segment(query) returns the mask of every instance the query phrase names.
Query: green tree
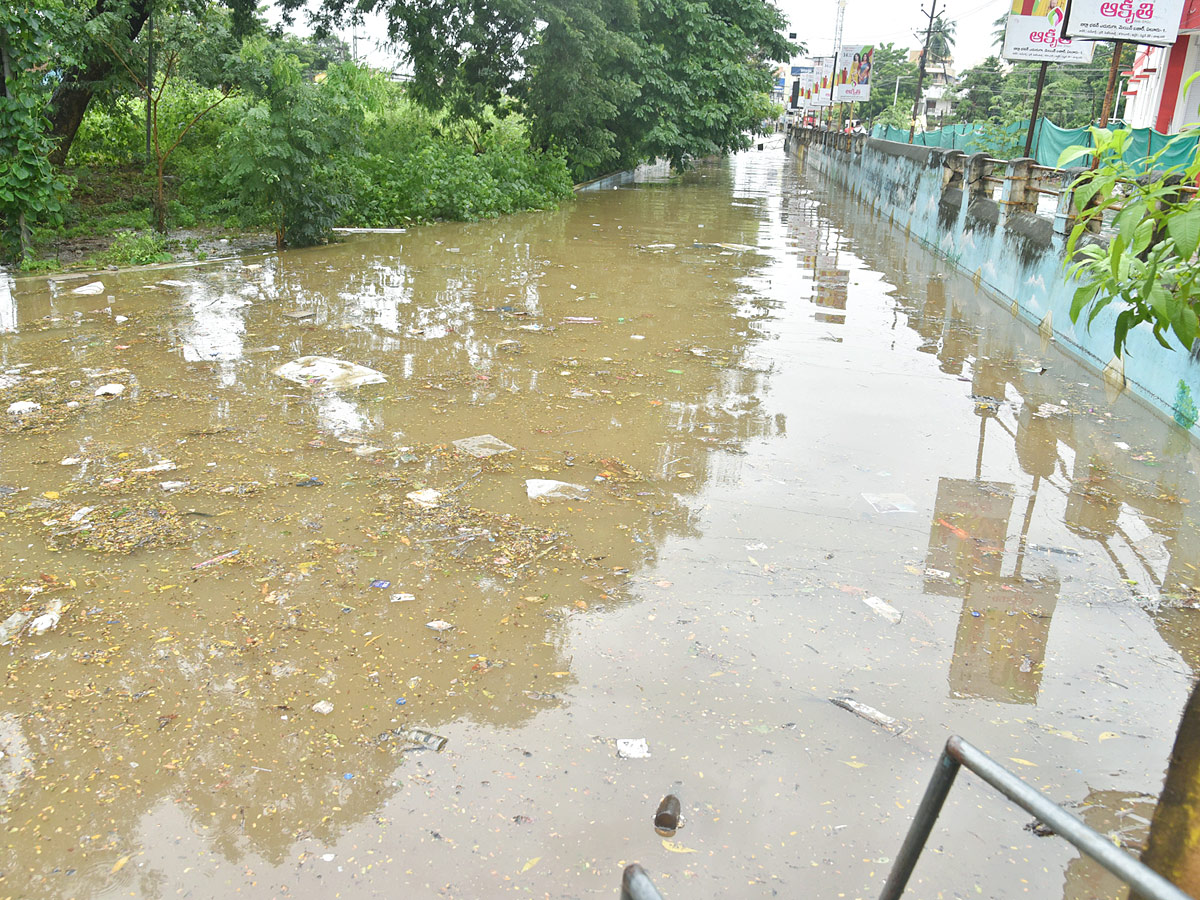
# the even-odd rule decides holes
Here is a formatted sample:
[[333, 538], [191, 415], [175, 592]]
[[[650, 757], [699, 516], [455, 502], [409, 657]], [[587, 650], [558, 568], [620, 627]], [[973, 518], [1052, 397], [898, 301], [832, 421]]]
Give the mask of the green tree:
[[947, 64], [952, 58], [955, 41], [956, 25], [955, 21], [947, 20], [940, 14], [933, 19], [928, 48], [930, 66], [940, 66], [944, 75]]
[[[180, 91], [179, 68], [181, 55], [193, 40], [203, 44], [203, 37], [197, 34], [187, 17], [177, 15], [166, 19], [156, 35], [160, 56], [155, 67], [135, 56], [128, 58], [115, 46], [108, 44], [108, 48], [126, 71], [130, 79], [142, 94], [147, 109], [150, 129], [150, 145], [155, 171], [154, 213], [156, 230], [165, 234], [167, 230], [167, 203], [165, 191], [165, 171], [168, 160], [195, 125], [234, 93], [234, 87], [228, 83], [213, 97], [179, 122], [167, 123], [162, 113], [165, 97], [169, 87], [174, 95]], [[147, 55], [152, 51], [145, 47]]]
[[276, 52], [265, 42], [248, 42], [247, 55], [262, 65], [258, 87], [265, 101], [249, 107], [229, 138], [227, 149], [229, 167], [224, 179], [225, 186], [238, 196], [243, 209], [250, 210], [274, 229], [277, 247], [311, 245], [325, 240], [348, 200], [347, 187], [334, 159], [361, 153], [358, 137], [370, 97], [368, 74], [351, 63], [333, 65], [322, 80], [305, 79], [300, 62], [294, 55]]
[[643, 92], [628, 114], [645, 129], [631, 156], [647, 158], [664, 157], [678, 168], [687, 156], [704, 157], [750, 146], [749, 132], [758, 131], [760, 122], [768, 115], [773, 72], [769, 61], [787, 58], [793, 49], [781, 33], [786, 21], [776, 8], [759, 0], [642, 0], [642, 42], [646, 50], [640, 78]]
[[[166, 15], [168, 4], [150, 0], [68, 0], [67, 9], [72, 13], [59, 27], [61, 54], [53, 58], [44, 57], [42, 62], [50, 64], [58, 79], [46, 110], [55, 144], [50, 160], [57, 166], [66, 161], [72, 143], [89, 105], [98, 92], [127, 90], [129, 86], [125, 70], [114, 56], [109, 46], [115, 46], [130, 57], [129, 48], [141, 35], [151, 15], [161, 6]], [[231, 10], [232, 33], [238, 39], [258, 28], [257, 0], [224, 0], [224, 5]], [[207, 9], [208, 3], [182, 3], [173, 14], [190, 14], [193, 8]]]
[[51, 39], [55, 17], [63, 14], [61, 7], [26, 4], [0, 7], [0, 222], [16, 229], [16, 239], [23, 259], [30, 253], [30, 221], [37, 220], [51, 224], [60, 218], [62, 209], [61, 198], [66, 186], [56, 176], [49, 161], [52, 144], [48, 134], [48, 123], [42, 114], [43, 95], [40, 88], [44, 67], [40, 65], [41, 55]]
[[562, 0], [546, 10], [547, 23], [538, 40], [526, 53], [530, 76], [523, 86], [524, 108], [532, 120], [532, 139], [541, 147], [558, 149], [571, 161], [573, 176], [580, 181], [595, 173], [620, 169], [632, 162], [634, 122], [626, 115], [641, 95], [638, 80], [644, 49], [636, 37], [637, 6], [634, 0]]
[[959, 122], [968, 122], [999, 121], [998, 106], [1005, 75], [999, 59], [995, 56], [990, 56], [981, 63], [965, 72], [960, 82], [961, 98], [955, 109], [955, 116]]
[[[765, 0], [553, 0], [534, 9], [526, 0], [435, 0], [417, 5], [403, 0], [322, 0], [313, 20], [321, 28], [373, 9], [386, 13], [391, 36], [405, 47], [414, 72], [411, 95], [432, 109], [447, 109], [455, 116], [479, 116], [490, 104], [504, 110], [503, 97], [515, 97], [531, 117], [533, 134], [543, 147], [564, 149], [577, 176], [659, 155], [679, 165], [689, 156], [709, 155], [748, 145], [748, 135], [768, 112], [772, 61], [789, 58], [795, 48], [782, 37], [784, 18], [777, 8]], [[304, 0], [282, 0], [292, 13], [304, 6]]]

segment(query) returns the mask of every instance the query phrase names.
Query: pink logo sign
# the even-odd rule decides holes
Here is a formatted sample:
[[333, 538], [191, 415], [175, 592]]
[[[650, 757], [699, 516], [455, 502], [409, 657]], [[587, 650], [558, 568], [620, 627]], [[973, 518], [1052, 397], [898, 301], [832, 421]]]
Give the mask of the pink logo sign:
[[1132, 0], [1123, 0], [1119, 4], [1115, 2], [1105, 2], [1100, 5], [1100, 15], [1109, 18], [1119, 18], [1127, 24], [1131, 24], [1136, 20], [1143, 20], [1152, 19], [1154, 12], [1154, 2], [1140, 3], [1135, 10]]

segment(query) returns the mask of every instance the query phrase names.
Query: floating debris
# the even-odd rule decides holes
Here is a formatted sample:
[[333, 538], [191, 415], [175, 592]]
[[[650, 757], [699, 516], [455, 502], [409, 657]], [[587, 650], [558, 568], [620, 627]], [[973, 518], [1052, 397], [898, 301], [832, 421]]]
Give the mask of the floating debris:
[[863, 601], [866, 605], [880, 616], [893, 624], [898, 624], [902, 618], [902, 613], [890, 604], [878, 597], [870, 596], [863, 599]]
[[855, 714], [878, 726], [895, 734], [901, 734], [908, 727], [896, 719], [872, 707], [849, 698], [830, 698], [830, 702], [839, 707]]
[[424, 489], [407, 493], [406, 498], [413, 504], [419, 508], [429, 510], [436, 509], [440, 506], [441, 493], [433, 489]]
[[489, 433], [476, 436], [452, 441], [454, 446], [462, 452], [479, 459], [488, 458], [492, 456], [513, 452], [517, 449]]
[[616, 743], [617, 757], [625, 759], [640, 759], [649, 758], [651, 754], [649, 749], [647, 740], [644, 738], [636, 739], [617, 739]]
[[365, 385], [385, 383], [387, 379], [383, 374], [373, 369], [346, 361], [320, 356], [305, 356], [284, 364], [274, 370], [274, 374], [291, 382], [313, 388], [350, 388]]
[[527, 494], [530, 500], [586, 500], [590, 494], [590, 489], [584, 486], [548, 479], [526, 479]]

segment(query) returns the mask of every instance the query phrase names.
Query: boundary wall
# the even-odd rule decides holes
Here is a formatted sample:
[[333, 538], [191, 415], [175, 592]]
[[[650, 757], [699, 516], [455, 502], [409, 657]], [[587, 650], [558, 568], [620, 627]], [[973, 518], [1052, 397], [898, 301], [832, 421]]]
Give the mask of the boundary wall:
[[[1115, 357], [1111, 344], [1118, 303], [1107, 305], [1088, 330], [1085, 319], [1073, 324], [1069, 313], [1076, 283], [1064, 274], [1065, 243], [1076, 221], [1070, 186], [1079, 170], [1056, 170], [1038, 166], [1034, 159], [994, 160], [983, 154], [910, 145], [867, 137], [795, 127], [788, 134], [786, 148], [829, 183], [837, 185], [959, 268], [1047, 338], [1056, 340], [1067, 352], [1101, 374], [1113, 390], [1128, 390], [1200, 439], [1196, 412], [1200, 390], [1200, 363], [1181, 347], [1172, 352], [1161, 347], [1146, 325], [1130, 331], [1123, 360]], [[1052, 213], [1045, 209], [1047, 197], [1056, 198]]]

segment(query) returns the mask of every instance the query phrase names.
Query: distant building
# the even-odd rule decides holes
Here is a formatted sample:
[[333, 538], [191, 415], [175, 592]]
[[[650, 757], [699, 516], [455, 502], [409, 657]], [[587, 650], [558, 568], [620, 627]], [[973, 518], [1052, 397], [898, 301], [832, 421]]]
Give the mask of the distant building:
[[1118, 106], [1122, 120], [1136, 128], [1149, 127], [1164, 133], [1176, 134], [1186, 126], [1200, 121], [1200, 78], [1185, 92], [1183, 87], [1189, 77], [1200, 70], [1200, 0], [1186, 0], [1180, 23], [1180, 33], [1174, 45], [1165, 48], [1139, 47], [1132, 69], [1124, 72], [1123, 107]]
[[[923, 118], [927, 128], [937, 127], [940, 122], [950, 117], [958, 99], [957, 90], [958, 79], [954, 71], [952, 57], [942, 60], [932, 61], [927, 65], [923, 92], [923, 106], [918, 111], [918, 118]], [[909, 63], [919, 64], [922, 54], [922, 50], [909, 50]], [[1191, 1], [1200, 4], [1200, 0]]]

